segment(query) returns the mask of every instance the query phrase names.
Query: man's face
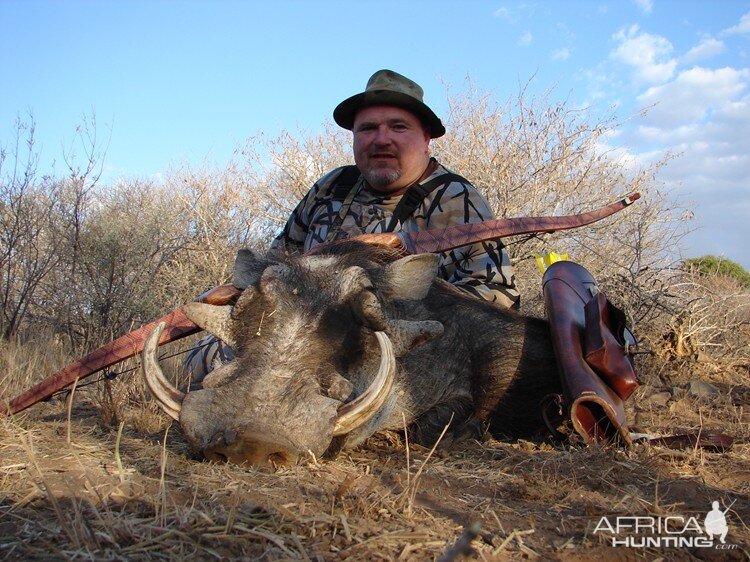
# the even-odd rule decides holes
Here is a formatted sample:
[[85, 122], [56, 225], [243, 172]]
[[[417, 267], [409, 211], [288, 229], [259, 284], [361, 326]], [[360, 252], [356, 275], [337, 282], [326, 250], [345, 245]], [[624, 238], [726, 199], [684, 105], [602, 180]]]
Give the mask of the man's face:
[[397, 195], [421, 177], [429, 162], [429, 146], [430, 136], [416, 116], [401, 108], [390, 106], [371, 106], [360, 110], [355, 117], [353, 128], [353, 151], [356, 164], [370, 185], [381, 191]]

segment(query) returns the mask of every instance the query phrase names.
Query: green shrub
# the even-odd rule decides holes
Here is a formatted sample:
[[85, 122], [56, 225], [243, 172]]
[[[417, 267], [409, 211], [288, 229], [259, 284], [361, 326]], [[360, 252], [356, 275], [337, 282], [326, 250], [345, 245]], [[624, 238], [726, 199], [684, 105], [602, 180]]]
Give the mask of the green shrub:
[[750, 273], [743, 267], [739, 264], [731, 260], [713, 255], [706, 255], [701, 257], [686, 259], [683, 263], [686, 270], [707, 276], [718, 276], [730, 278], [738, 281], [743, 288], [750, 289]]

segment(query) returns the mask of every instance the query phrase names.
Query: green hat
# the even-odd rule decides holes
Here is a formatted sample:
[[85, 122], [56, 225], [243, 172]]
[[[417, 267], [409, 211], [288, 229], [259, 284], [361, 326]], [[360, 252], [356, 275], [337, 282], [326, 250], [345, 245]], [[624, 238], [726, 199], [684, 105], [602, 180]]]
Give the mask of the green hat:
[[384, 69], [376, 72], [370, 77], [364, 92], [355, 95], [343, 101], [335, 108], [333, 115], [335, 122], [345, 129], [352, 130], [356, 113], [363, 108], [376, 105], [384, 105], [400, 107], [416, 115], [429, 130], [431, 138], [436, 138], [445, 134], [445, 129], [439, 118], [435, 114], [423, 101], [423, 89], [413, 81], [393, 71]]

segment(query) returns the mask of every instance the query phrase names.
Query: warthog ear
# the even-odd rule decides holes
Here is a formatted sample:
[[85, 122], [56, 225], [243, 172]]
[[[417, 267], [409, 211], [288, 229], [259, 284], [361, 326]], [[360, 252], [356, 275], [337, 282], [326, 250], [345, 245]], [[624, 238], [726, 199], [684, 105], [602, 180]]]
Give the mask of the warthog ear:
[[388, 326], [387, 333], [391, 340], [394, 348], [394, 353], [397, 357], [401, 357], [417, 346], [442, 336], [444, 329], [443, 324], [437, 321], [416, 321], [394, 320], [388, 322]]
[[236, 347], [236, 343], [232, 334], [229, 329], [232, 306], [217, 306], [196, 302], [192, 302], [182, 306], [184, 313], [190, 320], [203, 329], [214, 335], [226, 343], [231, 347]]
[[240, 289], [244, 289], [249, 286], [255, 284], [260, 278], [268, 263], [260, 254], [250, 249], [245, 248], [238, 251], [234, 266], [233, 281], [233, 285]]
[[404, 257], [386, 266], [385, 271], [385, 283], [382, 289], [384, 295], [388, 298], [404, 300], [420, 300], [425, 297], [437, 273], [438, 256], [430, 253]]

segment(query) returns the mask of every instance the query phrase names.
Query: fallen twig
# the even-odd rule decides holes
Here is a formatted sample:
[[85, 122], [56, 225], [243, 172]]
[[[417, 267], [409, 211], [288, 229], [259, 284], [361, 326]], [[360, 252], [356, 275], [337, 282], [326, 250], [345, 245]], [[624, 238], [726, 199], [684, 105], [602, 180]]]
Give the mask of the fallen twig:
[[470, 553], [471, 549], [471, 542], [478, 536], [481, 531], [482, 526], [480, 521], [476, 521], [465, 527], [461, 536], [452, 547], [448, 549], [438, 558], [438, 562], [451, 562], [458, 559], [458, 557]]

